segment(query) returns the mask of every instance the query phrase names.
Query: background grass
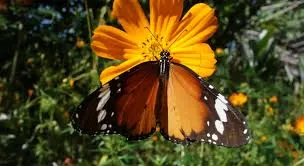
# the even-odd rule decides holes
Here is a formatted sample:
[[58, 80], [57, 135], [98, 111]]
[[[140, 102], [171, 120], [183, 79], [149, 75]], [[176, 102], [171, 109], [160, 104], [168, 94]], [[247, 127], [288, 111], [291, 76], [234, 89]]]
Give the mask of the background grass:
[[[217, 73], [208, 80], [227, 96], [235, 92], [244, 92], [248, 97], [248, 101], [239, 109], [245, 114], [253, 136], [252, 142], [248, 145], [237, 149], [232, 149], [197, 143], [187, 146], [177, 145], [164, 140], [158, 133], [146, 140], [135, 142], [129, 142], [119, 136], [82, 136], [72, 130], [69, 115], [83, 99], [99, 85], [99, 74], [102, 68], [114, 62], [95, 58], [90, 48], [91, 31], [100, 24], [107, 24], [117, 26], [117, 22], [110, 17], [112, 2], [108, 0], [98, 0], [82, 1], [78, 0], [64, 1], [59, 0], [54, 1], [8, 0], [0, 2], [0, 47], [1, 51], [0, 62], [1, 71], [0, 80], [0, 165], [167, 165], [304, 165], [304, 138], [295, 132], [294, 125], [297, 118], [304, 114], [304, 58], [303, 53], [304, 11], [303, 1], [291, 0], [275, 0], [203, 1], [215, 7], [220, 25], [219, 30], [209, 42], [214, 50], [217, 50]], [[186, 12], [192, 5], [202, 1], [194, 0], [186, 0], [185, 5]], [[146, 13], [149, 5], [146, 0], [141, 1]], [[278, 102], [270, 102], [271, 96], [277, 96]]]

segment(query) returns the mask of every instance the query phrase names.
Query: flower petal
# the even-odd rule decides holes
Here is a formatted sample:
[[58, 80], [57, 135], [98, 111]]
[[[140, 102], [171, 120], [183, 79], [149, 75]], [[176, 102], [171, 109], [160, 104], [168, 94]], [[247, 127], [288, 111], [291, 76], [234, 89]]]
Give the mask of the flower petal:
[[111, 66], [103, 70], [100, 76], [100, 80], [102, 84], [103, 85], [107, 83], [116, 77], [129, 70], [135, 66], [136, 66], [146, 61], [145, 60], [142, 56], [137, 56], [137, 57], [126, 61], [120, 64], [115, 66]]
[[134, 55], [139, 53], [138, 52], [140, 51], [137, 45], [138, 44], [133, 41], [129, 39], [132, 38], [126, 33], [116, 28], [109, 26], [102, 25], [98, 27], [97, 27], [94, 33], [92, 40], [91, 46], [93, 50], [96, 54], [97, 55], [104, 58], [122, 60], [126, 60], [134, 57]]
[[191, 69], [195, 72], [202, 77], [207, 77], [211, 75], [212, 75], [215, 70], [215, 65], [217, 61], [216, 62], [215, 56], [213, 51], [208, 44], [203, 43], [199, 43], [188, 47], [182, 48], [175, 48], [177, 47], [172, 48], [171, 53], [172, 51], [173, 62], [175, 62], [186, 66]]
[[[183, 4], [184, 0], [150, 0], [150, 29], [153, 33], [164, 37], [167, 38], [172, 34], [173, 30], [177, 28], [179, 21], [180, 20], [183, 8]], [[169, 39], [165, 39], [166, 41]]]
[[119, 22], [122, 26], [125, 31], [132, 36], [133, 39], [140, 42], [144, 40], [145, 36], [149, 33], [145, 27], [149, 27], [149, 24], [147, 19], [138, 1], [139, 0], [115, 0], [113, 6], [113, 10], [112, 15], [113, 17], [118, 19]]
[[191, 45], [197, 43], [205, 42], [207, 40], [216, 32], [218, 23], [217, 24], [217, 19], [214, 15], [214, 10], [206, 4], [200, 3], [193, 6], [182, 19], [180, 24], [176, 31], [173, 33], [171, 41], [173, 41], [179, 38], [172, 46], [173, 47], [186, 47]]

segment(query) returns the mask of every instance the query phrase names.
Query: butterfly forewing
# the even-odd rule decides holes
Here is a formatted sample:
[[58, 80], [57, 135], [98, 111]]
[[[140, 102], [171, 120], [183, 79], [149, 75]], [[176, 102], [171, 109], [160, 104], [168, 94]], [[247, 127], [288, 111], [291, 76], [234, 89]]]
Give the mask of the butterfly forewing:
[[86, 134], [92, 135], [102, 133], [107, 134], [116, 133], [117, 131], [116, 121], [116, 117], [114, 116], [115, 112], [109, 109], [107, 109], [110, 102], [111, 95], [111, 91], [109, 86], [108, 84], [103, 87], [101, 87], [96, 90], [85, 99], [77, 108], [75, 113], [73, 114], [72, 119], [72, 124], [75, 129], [81, 133]]
[[91, 134], [103, 133], [107, 134], [116, 133], [123, 135], [130, 139], [142, 139], [154, 132], [156, 125], [156, 121], [155, 112], [159, 85], [158, 78], [158, 63], [148, 62], [137, 66], [117, 77], [94, 92], [80, 104], [73, 116], [72, 124], [76, 129], [82, 133]]
[[167, 94], [167, 109], [162, 109], [159, 115], [161, 131], [167, 138], [175, 142], [187, 143], [194, 141], [201, 141], [224, 146], [232, 147], [236, 147], [247, 143], [250, 137], [243, 115], [232, 106], [214, 87], [210, 85], [196, 74], [186, 67], [184, 66], [172, 63], [170, 66]]

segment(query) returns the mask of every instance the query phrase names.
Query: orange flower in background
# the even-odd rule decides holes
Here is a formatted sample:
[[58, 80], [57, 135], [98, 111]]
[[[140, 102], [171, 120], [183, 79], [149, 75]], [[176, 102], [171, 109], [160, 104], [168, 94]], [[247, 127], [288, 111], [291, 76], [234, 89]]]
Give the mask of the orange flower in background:
[[91, 46], [96, 55], [104, 58], [123, 61], [121, 64], [107, 68], [101, 73], [100, 81], [104, 84], [126, 71], [144, 62], [151, 61], [158, 61], [160, 58], [160, 52], [164, 49], [170, 51], [172, 58], [171, 62], [179, 63], [188, 67], [202, 77], [207, 77], [213, 74], [215, 70], [215, 65], [216, 61], [214, 53], [208, 44], [201, 42], [205, 42], [217, 31], [217, 19], [214, 15], [214, 10], [206, 4], [201, 3], [194, 5], [183, 17], [182, 14], [184, 0], [156, 0], [150, 1], [150, 20], [148, 21], [140, 4], [137, 0], [115, 0], [113, 3], [113, 9], [112, 16], [117, 19], [124, 29], [120, 30], [111, 26], [101, 25], [95, 29]]
[[224, 52], [225, 51], [221, 48], [216, 48], [216, 51], [215, 51], [217, 55], [223, 54]]
[[270, 103], [277, 103], [278, 101], [278, 100], [277, 96], [272, 96], [269, 100]]
[[247, 101], [247, 96], [243, 93], [233, 93], [233, 94], [229, 96], [229, 100], [233, 106], [243, 106]]
[[294, 129], [296, 133], [300, 135], [304, 135], [304, 115], [303, 115], [299, 117], [298, 117], [295, 123]]
[[268, 115], [271, 116], [274, 114], [274, 110], [271, 106], [267, 106], [266, 109]]
[[34, 90], [32, 89], [28, 89], [27, 93], [28, 91], [28, 96], [29, 98], [33, 96], [34, 92]]
[[67, 166], [72, 166], [72, 158], [70, 157], [65, 157], [64, 161], [64, 165]]
[[83, 48], [85, 44], [85, 42], [81, 39], [77, 39], [76, 43], [76, 47], [79, 48]]

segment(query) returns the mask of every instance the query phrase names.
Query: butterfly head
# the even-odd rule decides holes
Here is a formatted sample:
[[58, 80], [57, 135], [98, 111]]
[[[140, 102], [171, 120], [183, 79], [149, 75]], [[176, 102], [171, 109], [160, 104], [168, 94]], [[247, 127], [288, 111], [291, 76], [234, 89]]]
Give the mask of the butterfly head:
[[160, 56], [162, 60], [167, 60], [171, 59], [170, 52], [166, 50], [162, 50], [160, 53]]

